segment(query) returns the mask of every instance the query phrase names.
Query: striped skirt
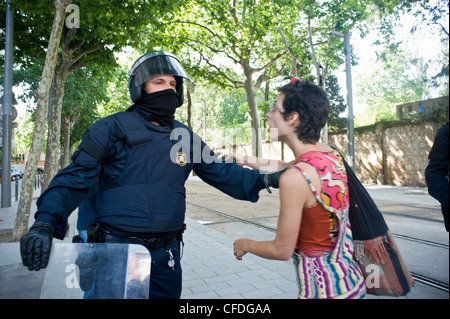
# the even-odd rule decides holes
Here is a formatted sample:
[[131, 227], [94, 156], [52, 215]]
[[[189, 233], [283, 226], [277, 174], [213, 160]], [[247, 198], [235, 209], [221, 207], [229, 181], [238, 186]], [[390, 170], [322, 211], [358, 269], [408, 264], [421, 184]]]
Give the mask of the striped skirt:
[[339, 226], [339, 236], [334, 250], [325, 255], [313, 257], [307, 256], [300, 252], [294, 254], [293, 258], [297, 276], [296, 277], [299, 290], [298, 299], [357, 299], [366, 298], [366, 288], [363, 273], [358, 263], [354, 258], [353, 254], [354, 250], [351, 229], [347, 219], [343, 217], [343, 221]]
[[302, 256], [294, 253], [293, 257], [296, 273], [297, 282], [299, 290], [298, 299], [360, 299], [366, 297], [366, 289], [364, 281], [364, 277], [358, 265], [354, 263], [348, 264], [341, 262], [330, 263], [329, 256], [321, 257], [310, 257]]

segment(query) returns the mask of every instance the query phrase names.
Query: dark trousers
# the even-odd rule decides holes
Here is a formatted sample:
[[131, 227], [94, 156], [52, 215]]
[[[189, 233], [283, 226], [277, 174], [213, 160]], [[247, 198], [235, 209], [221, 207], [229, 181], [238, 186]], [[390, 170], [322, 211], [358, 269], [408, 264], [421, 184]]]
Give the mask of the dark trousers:
[[[182, 272], [180, 260], [180, 243], [176, 241], [172, 241], [170, 244], [171, 251], [175, 262], [174, 269], [168, 266], [168, 263], [170, 258], [169, 254], [165, 248], [162, 248], [150, 251], [151, 259], [150, 286], [149, 299], [180, 299], [182, 287]], [[125, 237], [118, 237], [107, 235], [105, 243], [131, 243], [131, 240]]]

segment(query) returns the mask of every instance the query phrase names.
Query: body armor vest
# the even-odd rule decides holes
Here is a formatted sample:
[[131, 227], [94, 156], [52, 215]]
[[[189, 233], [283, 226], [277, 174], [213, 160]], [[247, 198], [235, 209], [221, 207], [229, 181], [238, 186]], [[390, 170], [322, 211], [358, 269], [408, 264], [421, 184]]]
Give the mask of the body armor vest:
[[189, 155], [182, 150], [189, 149], [191, 137], [178, 140], [180, 136], [170, 136], [178, 128], [186, 132], [191, 132], [180, 122], [175, 121], [173, 127], [163, 127], [152, 124], [133, 112], [122, 112], [113, 115], [115, 122], [115, 134], [118, 139], [109, 151], [107, 159], [104, 163], [102, 172], [99, 179], [99, 192], [90, 199], [96, 212], [96, 221], [107, 229], [117, 232], [136, 233], [161, 233], [181, 229], [184, 221], [185, 211], [185, 189], [184, 184], [192, 168], [192, 164], [186, 163], [186, 159]]

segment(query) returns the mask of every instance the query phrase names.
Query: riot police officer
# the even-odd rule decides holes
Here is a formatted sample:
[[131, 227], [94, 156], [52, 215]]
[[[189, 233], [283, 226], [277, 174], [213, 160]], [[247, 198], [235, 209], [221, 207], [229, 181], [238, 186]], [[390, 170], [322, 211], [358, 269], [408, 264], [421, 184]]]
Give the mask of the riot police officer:
[[429, 154], [429, 163], [425, 170], [425, 176], [429, 194], [440, 202], [444, 221], [444, 225], [448, 233], [449, 230], [449, 213], [450, 209], [449, 200], [449, 124], [447, 121], [438, 131], [435, 137], [434, 142]]
[[184, 125], [174, 119], [175, 110], [183, 103], [183, 83], [191, 81], [178, 59], [172, 54], [159, 51], [146, 53], [136, 61], [130, 70], [128, 86], [133, 105], [124, 112], [120, 112], [99, 120], [88, 128], [77, 151], [73, 155], [71, 164], [57, 174], [37, 202], [36, 221], [21, 241], [21, 252], [23, 264], [31, 270], [38, 270], [47, 266], [53, 237], [62, 239], [66, 233], [68, 216], [87, 197], [95, 211], [94, 223], [88, 228], [89, 242], [128, 243], [142, 244], [148, 248], [152, 256], [150, 298], [179, 298], [181, 294], [180, 244], [184, 228], [185, 208], [185, 182], [192, 170], [204, 181], [236, 199], [247, 200], [254, 202], [258, 200], [260, 190], [269, 186], [276, 186], [276, 175], [265, 174], [230, 163], [220, 161], [202, 140]]

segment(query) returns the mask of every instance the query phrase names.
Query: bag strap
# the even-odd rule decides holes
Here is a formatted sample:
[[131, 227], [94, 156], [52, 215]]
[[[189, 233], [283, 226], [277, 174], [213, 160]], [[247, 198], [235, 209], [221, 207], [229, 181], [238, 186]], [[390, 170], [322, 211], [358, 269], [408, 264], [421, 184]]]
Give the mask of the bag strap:
[[[349, 209], [349, 219], [352, 227], [353, 239], [356, 240], [369, 240], [385, 234], [389, 229], [382, 215], [374, 201], [352, 169], [341, 155], [347, 174], [350, 204]], [[340, 154], [341, 154], [337, 149], [330, 145], [334, 149]]]
[[303, 169], [296, 165], [292, 165], [291, 167], [295, 168], [301, 172], [305, 178], [311, 190], [316, 198], [322, 206], [326, 207], [321, 198], [319, 193], [318, 193], [316, 189], [309, 178], [307, 174]]

